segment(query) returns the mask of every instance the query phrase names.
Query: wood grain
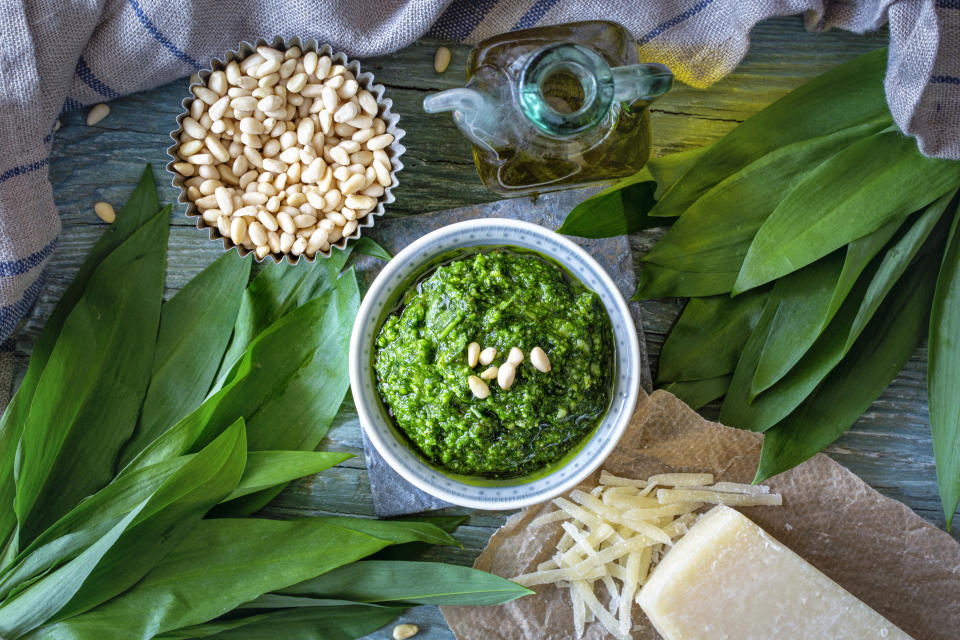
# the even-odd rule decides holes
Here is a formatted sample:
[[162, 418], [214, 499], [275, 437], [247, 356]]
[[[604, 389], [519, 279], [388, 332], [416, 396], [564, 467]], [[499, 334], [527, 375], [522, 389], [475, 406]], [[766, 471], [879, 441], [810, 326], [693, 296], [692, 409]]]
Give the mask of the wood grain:
[[[79, 111], [64, 116], [51, 153], [50, 176], [64, 228], [41, 297], [16, 338], [18, 367], [21, 376], [35, 338], [46, 317], [104, 227], [93, 213], [92, 204], [100, 199], [118, 205], [124, 201], [147, 161], [154, 164], [162, 201], [175, 202], [177, 195], [163, 173], [172, 128], [188, 83], [186, 79], [111, 102], [111, 115], [94, 127], [86, 127]], [[678, 86], [653, 106], [654, 155], [700, 146], [718, 139], [738, 123], [813, 76], [887, 42], [885, 33], [863, 36], [840, 32], [807, 34], [799, 17], [772, 19], [754, 28], [750, 52], [735, 72], [707, 91]], [[498, 196], [484, 189], [475, 175], [469, 147], [448, 116], [423, 114], [420, 104], [426, 93], [461, 85], [468, 47], [453, 44], [451, 68], [440, 76], [431, 69], [437, 43], [425, 41], [388, 56], [363, 61], [363, 66], [385, 85], [407, 133], [397, 198], [388, 215], [402, 216], [492, 201]], [[844, 437], [827, 450], [829, 454], [886, 495], [903, 501], [923, 517], [942, 527], [944, 523], [937, 495], [926, 405], [925, 378], [926, 352], [921, 347], [885, 393]], [[348, 421], [334, 427], [323, 446], [353, 453], [358, 456], [330, 471], [296, 482], [266, 509], [269, 515], [287, 517], [324, 513], [373, 514], [357, 425]], [[221, 245], [208, 241], [175, 206], [168, 255], [167, 296], [220, 254]], [[469, 565], [508, 514], [453, 508], [446, 512], [469, 516], [455, 535], [464, 546], [459, 549], [432, 549], [427, 558]], [[644, 326], [653, 367], [664, 338], [683, 305], [678, 299], [643, 302]], [[403, 618], [424, 628], [418, 638], [452, 638], [435, 607], [419, 607]], [[655, 242], [661, 231], [651, 230], [631, 237], [635, 260]], [[715, 419], [718, 407], [709, 405], [702, 413]], [[370, 637], [389, 638], [389, 628]]]

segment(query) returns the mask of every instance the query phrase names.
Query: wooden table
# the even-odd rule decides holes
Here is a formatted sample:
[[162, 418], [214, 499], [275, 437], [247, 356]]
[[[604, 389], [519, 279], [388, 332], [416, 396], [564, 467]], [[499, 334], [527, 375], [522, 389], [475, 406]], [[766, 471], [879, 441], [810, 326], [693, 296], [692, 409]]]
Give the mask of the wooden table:
[[[164, 177], [165, 148], [188, 83], [185, 79], [146, 92], [113, 101], [111, 115], [93, 127], [84, 126], [84, 113], [74, 112], [64, 116], [53, 145], [49, 172], [64, 228], [41, 297], [17, 339], [18, 368], [22, 372], [40, 327], [104, 226], [93, 214], [92, 204], [100, 200], [122, 204], [146, 162], [153, 162], [163, 201], [175, 202], [177, 194]], [[862, 36], [838, 32], [806, 34], [799, 17], [770, 20], [754, 28], [750, 53], [734, 73], [705, 92], [680, 85], [653, 106], [655, 156], [703, 145], [719, 138], [738, 123], [804, 81], [840, 63], [886, 44], [886, 34]], [[453, 61], [447, 73], [438, 76], [431, 67], [436, 42], [421, 42], [395, 54], [362, 61], [386, 87], [407, 132], [405, 166], [390, 215], [402, 216], [492, 201], [498, 197], [482, 187], [475, 173], [468, 145], [448, 116], [426, 116], [419, 105], [426, 92], [461, 85], [468, 46], [451, 46]], [[904, 502], [922, 516], [942, 528], [944, 523], [937, 494], [925, 392], [926, 349], [921, 346], [889, 388], [850, 431], [826, 451], [886, 495]], [[333, 427], [324, 448], [354, 452], [359, 456], [338, 467], [295, 484], [267, 508], [271, 515], [286, 517], [322, 513], [373, 514], [357, 422], [347, 422]], [[167, 295], [171, 294], [221, 253], [220, 246], [207, 240], [177, 208], [172, 216], [168, 260]], [[456, 533], [463, 549], [435, 549], [429, 558], [469, 565], [509, 513], [449, 509], [470, 518]], [[653, 367], [664, 338], [683, 304], [677, 299], [642, 303], [643, 322]], [[403, 617], [423, 627], [419, 638], [452, 638], [436, 607], [419, 607]], [[661, 234], [655, 229], [632, 237], [635, 258], [647, 250]], [[705, 416], [716, 418], [718, 406], [705, 407]], [[370, 637], [389, 638], [389, 627]]]

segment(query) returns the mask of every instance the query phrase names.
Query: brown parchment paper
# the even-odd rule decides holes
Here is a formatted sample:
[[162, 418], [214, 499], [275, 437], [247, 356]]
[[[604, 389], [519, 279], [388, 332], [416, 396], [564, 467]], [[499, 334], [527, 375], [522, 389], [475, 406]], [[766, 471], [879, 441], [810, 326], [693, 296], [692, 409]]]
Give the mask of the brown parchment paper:
[[[783, 495], [783, 507], [744, 507], [741, 511], [820, 570], [918, 640], [960, 640], [960, 544], [912, 512], [907, 506], [879, 494], [848, 470], [821, 453], [803, 464], [770, 480], [767, 484]], [[647, 399], [642, 398], [621, 443], [601, 467], [613, 473], [639, 478], [670, 471], [713, 472], [719, 481], [751, 482], [759, 459], [761, 437], [754, 433], [733, 429], [705, 420], [671, 394], [659, 390]], [[495, 607], [443, 607], [443, 614], [459, 640], [529, 640], [573, 638], [572, 613], [567, 590], [548, 585], [535, 587], [537, 594]], [[548, 502], [515, 514], [492, 538], [474, 566], [507, 578], [532, 571], [551, 555], [561, 532], [559, 526], [549, 525], [531, 531], [525, 526], [537, 516], [554, 509]], [[633, 637], [640, 640], [660, 639], [638, 607], [634, 608]], [[607, 636], [596, 621], [586, 626], [585, 638], [596, 640]], [[596, 486], [599, 472], [584, 481], [583, 487]]]

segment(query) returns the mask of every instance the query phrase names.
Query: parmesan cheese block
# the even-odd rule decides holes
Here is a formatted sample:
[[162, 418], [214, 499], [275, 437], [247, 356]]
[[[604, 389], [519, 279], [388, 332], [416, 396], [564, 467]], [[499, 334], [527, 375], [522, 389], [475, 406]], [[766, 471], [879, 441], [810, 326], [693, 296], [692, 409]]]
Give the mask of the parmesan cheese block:
[[665, 556], [639, 594], [637, 601], [665, 640], [870, 640], [874, 639], [911, 640], [909, 636], [768, 534], [740, 513], [726, 506], [717, 506], [703, 516]]

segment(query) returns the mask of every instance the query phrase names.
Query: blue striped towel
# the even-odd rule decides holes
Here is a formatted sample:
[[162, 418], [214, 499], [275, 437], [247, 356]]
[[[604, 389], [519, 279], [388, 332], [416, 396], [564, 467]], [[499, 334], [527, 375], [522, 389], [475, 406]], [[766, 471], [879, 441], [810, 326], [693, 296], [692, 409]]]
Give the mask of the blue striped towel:
[[618, 0], [391, 0], [384, 1], [328, 0], [322, 3], [251, 0], [89, 0], [78, 4], [49, 0], [1, 0], [0, 5], [0, 53], [4, 63], [0, 68], [0, 135], [5, 151], [0, 158], [0, 390], [9, 389], [13, 346], [8, 339], [40, 295], [42, 275], [60, 229], [47, 174], [48, 157], [56, 119], [62, 110], [71, 110], [155, 86], [197, 71], [206, 60], [236, 46], [239, 41], [279, 35], [313, 37], [357, 57], [390, 52], [425, 35], [470, 43], [502, 31], [580, 20], [601, 18], [621, 21], [636, 35], [642, 58], [670, 65], [680, 80], [696, 87], [706, 87], [731, 71], [747, 52], [750, 28], [767, 17], [805, 12], [808, 29], [843, 28], [863, 33], [889, 23], [891, 42], [886, 92], [896, 121], [905, 132], [917, 136], [925, 154], [960, 159], [960, 0], [664, 0], [637, 2]]

